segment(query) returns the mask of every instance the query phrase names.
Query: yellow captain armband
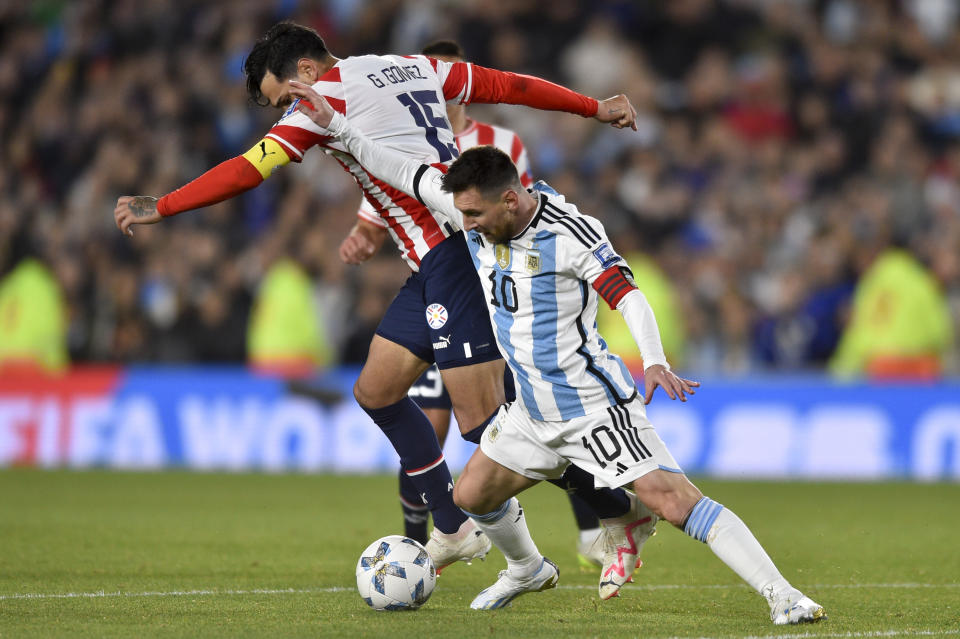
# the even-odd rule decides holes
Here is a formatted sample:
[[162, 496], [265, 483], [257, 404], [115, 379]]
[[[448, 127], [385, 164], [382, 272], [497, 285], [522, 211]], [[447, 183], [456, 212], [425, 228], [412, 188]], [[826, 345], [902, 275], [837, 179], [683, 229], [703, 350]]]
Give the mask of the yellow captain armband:
[[261, 175], [265, 179], [269, 177], [275, 169], [283, 166], [289, 162], [287, 154], [278, 142], [271, 138], [265, 137], [242, 156], [251, 163]]

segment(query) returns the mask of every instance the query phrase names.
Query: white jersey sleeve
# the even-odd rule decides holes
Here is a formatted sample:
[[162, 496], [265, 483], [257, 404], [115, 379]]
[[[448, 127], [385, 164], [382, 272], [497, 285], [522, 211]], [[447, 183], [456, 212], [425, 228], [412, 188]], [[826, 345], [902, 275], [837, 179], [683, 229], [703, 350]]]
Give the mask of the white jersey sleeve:
[[[643, 358], [645, 369], [656, 364], [669, 368], [663, 349], [655, 316], [643, 293], [636, 288], [626, 262], [612, 247], [601, 223], [594, 218], [584, 215], [576, 219], [578, 233], [564, 239], [563, 247], [568, 256], [572, 275], [586, 281], [606, 300], [622, 314]], [[574, 220], [569, 218], [568, 224], [573, 224]]]
[[393, 187], [414, 197], [428, 208], [441, 215], [457, 229], [462, 229], [461, 215], [453, 204], [453, 195], [442, 190], [442, 180], [443, 174], [439, 169], [408, 158], [393, 151], [385, 146], [376, 144], [354, 127], [339, 113], [335, 113], [328, 130], [330, 134], [337, 138], [350, 154], [373, 175]]
[[652, 308], [643, 294], [640, 290], [634, 289], [625, 295], [617, 307], [624, 319], [639, 349], [643, 361], [644, 371], [654, 365], [661, 365], [668, 369], [670, 368], [664, 353], [657, 323]]
[[587, 215], [566, 218], [564, 222], [571, 233], [562, 237], [562, 246], [565, 257], [564, 263], [568, 266], [570, 275], [583, 280], [592, 285], [606, 270], [620, 266], [626, 267], [626, 261], [616, 253], [607, 237], [603, 226], [597, 219]]

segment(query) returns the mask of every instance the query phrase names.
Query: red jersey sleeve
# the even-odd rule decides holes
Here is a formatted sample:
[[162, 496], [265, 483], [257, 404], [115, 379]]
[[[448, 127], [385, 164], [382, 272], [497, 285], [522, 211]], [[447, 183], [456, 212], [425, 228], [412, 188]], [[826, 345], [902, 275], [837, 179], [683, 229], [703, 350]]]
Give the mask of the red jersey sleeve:
[[498, 103], [523, 105], [543, 110], [563, 111], [580, 115], [584, 117], [592, 117], [596, 115], [599, 105], [597, 100], [548, 81], [532, 76], [491, 69], [468, 63], [455, 63], [445, 79], [443, 88], [445, 99], [450, 100], [460, 96], [460, 103]]
[[262, 174], [243, 156], [237, 156], [218, 165], [182, 187], [160, 198], [157, 204], [157, 211], [162, 216], [171, 216], [178, 213], [215, 204], [235, 196], [259, 185], [263, 180]]

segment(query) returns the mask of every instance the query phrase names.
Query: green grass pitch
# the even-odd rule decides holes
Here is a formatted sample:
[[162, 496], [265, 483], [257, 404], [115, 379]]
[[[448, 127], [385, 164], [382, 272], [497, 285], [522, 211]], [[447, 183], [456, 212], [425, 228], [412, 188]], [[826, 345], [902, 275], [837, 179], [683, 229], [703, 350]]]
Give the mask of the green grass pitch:
[[573, 519], [563, 494], [549, 485], [538, 486], [521, 496], [533, 535], [542, 551], [561, 566], [559, 589], [520, 597], [511, 608], [487, 613], [468, 610], [472, 596], [495, 579], [505, 560], [495, 549], [486, 562], [449, 567], [426, 605], [418, 612], [380, 613], [369, 610], [354, 590], [354, 567], [361, 550], [377, 537], [402, 531], [393, 477], [365, 476], [81, 472], [0, 470], [0, 637], [148, 637], [458, 637], [601, 637], [932, 637], [960, 635], [960, 488], [959, 484], [698, 482], [705, 493], [734, 510], [753, 530], [786, 577], [825, 607], [830, 619], [816, 625], [776, 628], [769, 622], [767, 605], [702, 545], [665, 524], [643, 550], [644, 565], [618, 599], [602, 603], [596, 595], [596, 575], [579, 573], [575, 559]]

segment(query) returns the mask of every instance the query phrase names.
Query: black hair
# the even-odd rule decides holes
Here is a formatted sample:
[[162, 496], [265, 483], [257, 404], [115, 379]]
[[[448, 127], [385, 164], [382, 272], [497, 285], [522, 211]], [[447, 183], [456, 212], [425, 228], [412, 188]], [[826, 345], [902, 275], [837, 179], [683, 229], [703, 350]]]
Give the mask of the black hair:
[[322, 38], [314, 29], [288, 21], [282, 21], [272, 26], [262, 37], [257, 40], [244, 63], [244, 70], [248, 95], [253, 102], [261, 106], [268, 106], [264, 101], [260, 86], [267, 70], [281, 80], [295, 78], [297, 71], [297, 63], [302, 57], [321, 61], [330, 55]]
[[488, 145], [471, 148], [464, 151], [450, 167], [442, 179], [442, 188], [445, 192], [457, 194], [475, 187], [486, 200], [493, 200], [499, 197], [503, 191], [511, 188], [522, 189], [517, 169], [510, 157], [502, 151], [493, 146]]
[[444, 56], [465, 59], [464, 51], [457, 42], [450, 40], [438, 40], [427, 45], [422, 48], [421, 53], [430, 56]]

